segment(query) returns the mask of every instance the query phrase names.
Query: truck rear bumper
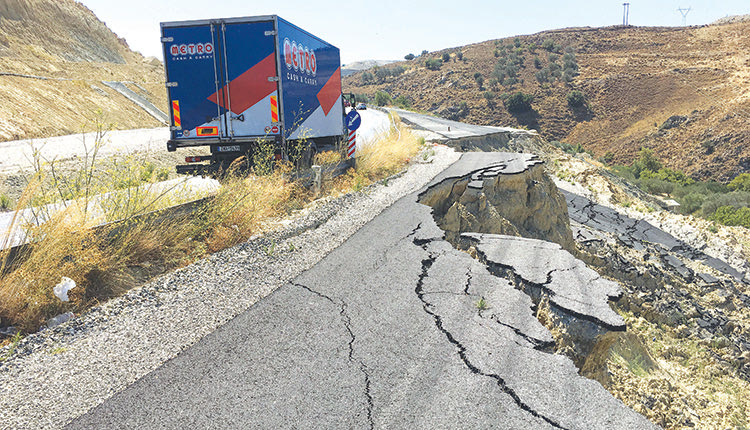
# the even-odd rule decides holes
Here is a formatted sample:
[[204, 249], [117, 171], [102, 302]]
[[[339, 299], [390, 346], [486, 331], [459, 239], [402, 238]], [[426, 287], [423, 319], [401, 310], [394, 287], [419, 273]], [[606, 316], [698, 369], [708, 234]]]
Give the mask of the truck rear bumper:
[[167, 150], [170, 152], [174, 152], [178, 148], [182, 148], [206, 146], [233, 145], [252, 143], [259, 143], [278, 140], [276, 136], [266, 137], [268, 136], [259, 136], [257, 137], [252, 137], [228, 140], [228, 139], [221, 140], [215, 139], [191, 139], [187, 140], [185, 139], [179, 140], [171, 139], [167, 141]]

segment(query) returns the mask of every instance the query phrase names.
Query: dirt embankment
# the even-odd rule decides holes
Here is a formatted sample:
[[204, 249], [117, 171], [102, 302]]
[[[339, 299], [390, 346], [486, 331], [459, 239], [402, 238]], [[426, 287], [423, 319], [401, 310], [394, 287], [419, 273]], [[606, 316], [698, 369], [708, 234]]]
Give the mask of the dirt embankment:
[[[372, 81], [365, 84], [362, 71], [344, 79], [346, 92], [373, 94], [378, 90], [386, 90], [394, 98], [402, 94], [416, 109], [472, 123], [535, 128], [546, 138], [582, 145], [600, 157], [607, 155], [614, 163], [630, 163], [641, 147], [651, 147], [667, 166], [685, 171], [693, 177], [726, 180], [750, 169], [750, 68], [750, 21], [739, 21], [719, 25], [679, 28], [612, 27], [563, 29], [469, 45], [426, 54], [413, 60], [386, 66], [390, 68], [401, 66], [406, 70], [396, 76], [379, 77], [371, 68]], [[574, 54], [578, 72], [567, 84], [562, 78], [540, 83], [536, 75], [554, 62], [564, 70], [564, 56], [566, 47]], [[518, 91], [533, 95], [530, 111], [512, 114], [505, 107], [501, 97]], [[515, 84], [500, 83], [496, 71], [500, 62], [517, 64]], [[575, 89], [585, 94], [585, 106], [574, 108], [568, 105], [567, 97]], [[451, 58], [436, 70], [425, 68], [425, 59], [440, 59], [444, 53]], [[548, 40], [557, 45], [549, 51], [543, 47]]]
[[72, 0], [7, 0], [0, 3], [0, 92], [0, 141], [27, 138], [41, 138], [93, 129], [97, 121], [102, 121], [120, 129], [158, 127], [161, 123], [120, 94], [104, 85], [101, 81], [124, 81], [134, 91], [145, 97], [166, 112], [166, 94], [163, 83], [163, 70], [160, 62], [154, 58], [148, 59], [136, 52], [131, 51], [125, 41], [116, 35], [85, 6]]

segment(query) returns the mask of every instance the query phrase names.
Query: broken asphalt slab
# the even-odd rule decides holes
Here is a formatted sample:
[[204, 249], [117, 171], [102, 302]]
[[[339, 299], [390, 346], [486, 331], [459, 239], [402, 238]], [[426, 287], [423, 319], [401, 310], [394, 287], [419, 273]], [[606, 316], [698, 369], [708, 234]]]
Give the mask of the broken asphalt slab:
[[750, 284], [748, 271], [743, 272], [717, 258], [709, 256], [702, 252], [693, 248], [666, 232], [645, 221], [633, 219], [610, 208], [597, 204], [582, 196], [567, 191], [561, 190], [567, 202], [570, 219], [598, 231], [614, 234], [623, 243], [638, 250], [644, 250], [648, 244], [657, 245], [657, 250], [666, 264], [675, 272], [687, 280], [692, 279], [693, 273], [678, 257], [700, 262], [740, 282]]
[[[551, 334], [534, 318], [532, 299], [502, 277], [494, 276], [483, 264], [444, 241], [428, 207], [417, 202], [419, 193], [413, 193], [396, 202], [313, 267], [170, 361], [70, 424], [68, 428], [115, 427], [171, 428], [202, 427], [315, 428], [496, 428], [629, 429], [656, 428], [643, 417], [625, 406], [595, 382], [580, 376], [571, 359], [550, 352]], [[450, 169], [470, 175], [482, 161], [465, 156]], [[519, 154], [505, 154], [507, 161]], [[534, 251], [519, 246], [518, 252]], [[534, 252], [525, 257], [534, 261]]]

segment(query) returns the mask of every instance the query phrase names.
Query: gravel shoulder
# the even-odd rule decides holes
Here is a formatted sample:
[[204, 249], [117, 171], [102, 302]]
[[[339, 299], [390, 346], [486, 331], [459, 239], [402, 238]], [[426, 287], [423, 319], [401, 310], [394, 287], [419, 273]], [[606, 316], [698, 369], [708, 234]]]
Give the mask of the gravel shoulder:
[[[262, 298], [311, 267], [349, 238], [356, 231], [404, 195], [416, 191], [458, 159], [459, 155], [447, 147], [436, 146], [431, 162], [414, 164], [403, 174], [389, 180], [386, 185], [376, 184], [363, 191], [316, 203], [291, 219], [282, 221], [274, 231], [213, 255], [193, 265], [163, 276], [116, 299], [110, 301], [65, 324], [29, 336], [20, 342], [13, 356], [0, 364], [0, 428], [58, 428], [102, 402], [170, 359], [245, 310]], [[253, 328], [248, 326], [248, 335], [252, 335]], [[2, 349], [0, 356], [6, 355], [7, 349]]]

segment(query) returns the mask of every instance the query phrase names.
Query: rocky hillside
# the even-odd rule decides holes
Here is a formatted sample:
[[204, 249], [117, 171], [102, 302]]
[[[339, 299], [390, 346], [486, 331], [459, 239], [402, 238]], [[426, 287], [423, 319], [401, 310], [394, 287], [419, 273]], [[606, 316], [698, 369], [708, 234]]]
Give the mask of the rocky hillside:
[[[750, 169], [750, 68], [750, 21], [730, 20], [726, 23], [699, 27], [675, 28], [616, 27], [566, 29], [491, 41], [435, 52], [388, 66], [388, 72], [373, 70], [357, 73], [344, 80], [345, 91], [371, 95], [382, 89], [395, 98], [401, 95], [416, 109], [467, 122], [492, 125], [523, 126], [539, 130], [547, 139], [579, 144], [614, 163], [630, 163], [641, 147], [650, 147], [668, 167], [683, 170], [694, 177], [727, 180]], [[508, 111], [503, 97], [520, 91], [533, 96], [530, 110]], [[574, 90], [583, 93], [581, 106], [570, 106], [567, 98]]]
[[133, 91], [149, 100], [163, 110], [166, 104], [162, 67], [158, 59], [148, 59], [130, 50], [126, 42], [111, 31], [85, 6], [73, 0], [1, 0], [0, 5], [0, 123], [0, 141], [22, 138], [40, 138], [92, 129], [95, 117], [118, 128], [158, 127], [161, 123], [116, 91], [104, 85], [102, 81], [122, 81]]

